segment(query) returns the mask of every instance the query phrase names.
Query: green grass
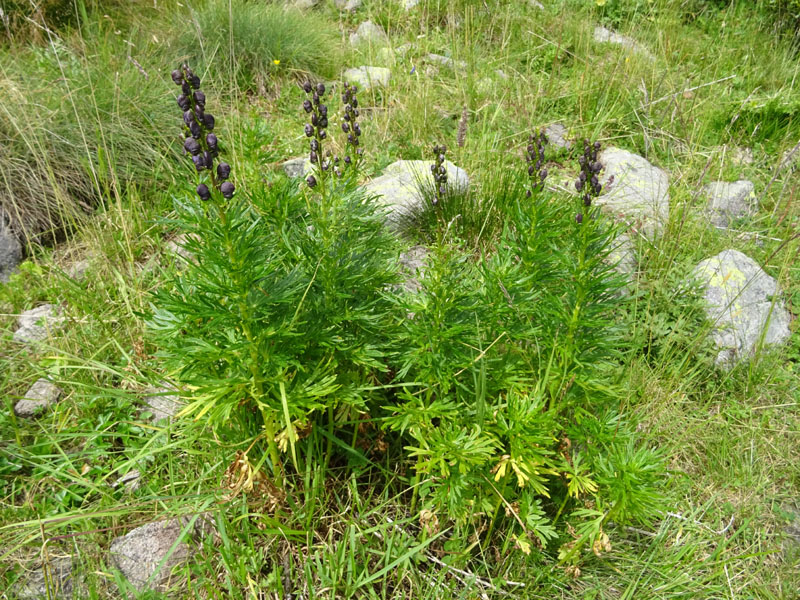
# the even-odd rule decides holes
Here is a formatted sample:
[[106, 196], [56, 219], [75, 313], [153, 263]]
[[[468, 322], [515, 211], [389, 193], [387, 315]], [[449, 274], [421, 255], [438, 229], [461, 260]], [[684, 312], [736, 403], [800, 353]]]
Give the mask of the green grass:
[[[408, 16], [398, 4], [365, 0], [356, 15], [342, 15], [328, 2], [305, 17], [264, 4], [210, 2], [195, 8], [199, 32], [188, 13], [171, 6], [112, 26], [98, 14], [38, 46], [17, 41], [0, 49], [3, 102], [0, 131], [5, 160], [0, 203], [35, 235], [81, 220], [70, 240], [51, 249], [34, 245], [22, 271], [0, 290], [0, 384], [5, 402], [0, 413], [0, 538], [0, 588], [8, 588], [41, 554], [73, 553], [89, 598], [121, 597], [106, 552], [112, 538], [155, 518], [210, 511], [221, 538], [201, 542], [172, 597], [281, 597], [288, 591], [311, 598], [502, 598], [636, 599], [721, 598], [793, 599], [800, 585], [800, 552], [784, 533], [800, 492], [797, 334], [788, 344], [728, 373], [716, 370], [698, 294], [685, 277], [697, 262], [731, 246], [747, 253], [780, 281], [793, 312], [799, 304], [797, 172], [776, 170], [781, 155], [799, 140], [796, 51], [789, 36], [775, 36], [769, 4], [609, 1], [603, 11], [590, 2], [542, 0], [544, 12], [521, 3], [424, 2]], [[172, 197], [192, 193], [172, 140], [180, 125], [167, 73], [187, 56], [204, 66], [210, 98], [241, 190], [260, 178], [277, 181], [280, 160], [305, 152], [298, 77], [335, 78], [341, 68], [385, 61], [375, 48], [352, 49], [338, 41], [366, 17], [387, 27], [394, 47], [413, 44], [404, 58], [396, 54], [391, 83], [385, 91], [360, 95], [368, 176], [399, 158], [425, 158], [433, 143], [447, 143], [449, 159], [468, 171], [475, 187], [468, 197], [457, 196], [446, 210], [460, 216], [453, 237], [491, 252], [513, 206], [501, 173], [523, 168], [522, 150], [531, 129], [561, 120], [575, 138], [590, 137], [640, 153], [670, 172], [671, 217], [663, 238], [641, 249], [641, 278], [616, 316], [625, 336], [612, 376], [641, 444], [662, 449], [668, 470], [665, 514], [649, 525], [609, 528], [610, 552], [582, 556], [578, 578], [558, 564], [555, 546], [523, 555], [501, 534], [487, 541], [479, 535], [469, 553], [451, 522], [439, 514], [440, 533], [425, 533], [409, 503], [413, 464], [403, 460], [398, 438], [379, 435], [380, 423], [363, 422], [357, 446], [337, 437], [328, 469], [314, 459], [325, 454], [329, 440], [321, 433], [304, 442], [305, 468], [291, 476], [285, 508], [276, 516], [265, 509], [269, 498], [254, 492], [227, 499], [221, 489], [225, 469], [246, 445], [217, 440], [199, 424], [181, 420], [168, 427], [153, 426], [140, 416], [140, 399], [164, 374], [143, 321], [154, 291], [184, 266], [168, 251]], [[724, 231], [712, 228], [701, 215], [700, 186], [717, 179], [749, 178], [760, 195], [775, 175], [757, 216]], [[10, 342], [17, 313], [45, 301], [60, 303], [68, 318], [61, 334], [37, 350]], [[14, 420], [11, 408], [33, 381], [48, 374], [65, 392], [54, 411], [35, 421]], [[591, 40], [597, 21], [632, 36], [651, 50], [654, 60]], [[425, 71], [429, 51], [467, 61], [466, 73]], [[134, 467], [144, 472], [143, 486], [131, 495], [107, 484]], [[564, 150], [549, 164], [552, 182], [574, 178], [575, 164]], [[436, 240], [438, 219], [434, 212], [423, 214], [409, 236]], [[63, 275], [69, 264], [85, 256], [92, 260], [86, 281], [72, 282]], [[730, 153], [737, 146], [753, 147], [754, 165], [735, 166]], [[135, 28], [134, 56], [150, 78], [133, 66], [122, 36]], [[456, 145], [457, 122], [467, 107], [466, 144]], [[76, 200], [99, 206], [88, 220]], [[342, 427], [356, 429], [360, 423], [346, 416]]]

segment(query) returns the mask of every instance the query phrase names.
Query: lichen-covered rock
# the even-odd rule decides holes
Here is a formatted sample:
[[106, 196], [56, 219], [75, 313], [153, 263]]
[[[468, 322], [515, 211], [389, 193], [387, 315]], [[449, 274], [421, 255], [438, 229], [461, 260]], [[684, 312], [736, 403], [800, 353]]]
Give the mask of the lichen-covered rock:
[[164, 388], [151, 389], [148, 396], [144, 397], [145, 410], [152, 413], [151, 422], [154, 424], [164, 421], [171, 421], [183, 406], [183, 404], [173, 390], [169, 390]]
[[287, 160], [282, 165], [285, 174], [290, 178], [304, 177], [312, 172], [312, 165], [310, 160], [307, 156], [302, 156]]
[[755, 261], [741, 252], [730, 249], [699, 263], [693, 272], [694, 277], [703, 284], [708, 317], [713, 323], [712, 337], [719, 351], [716, 360], [717, 365], [726, 368], [753, 355], [762, 340], [765, 345], [780, 344], [790, 337], [790, 315], [780, 298], [780, 292], [776, 280], [763, 271]]
[[572, 144], [567, 138], [568, 132], [566, 127], [560, 123], [553, 123], [544, 128], [544, 132], [549, 144], [555, 148], [560, 149], [569, 149]]
[[357, 85], [362, 90], [366, 91], [374, 87], [385, 87], [389, 82], [391, 74], [390, 69], [382, 67], [370, 66], [362, 66], [354, 68], [347, 69], [342, 76], [346, 82]]
[[735, 182], [714, 182], [704, 187], [704, 192], [708, 199], [707, 211], [713, 224], [717, 226], [725, 227], [729, 225], [732, 220], [754, 214], [757, 206], [754, 184], [747, 180], [740, 180]]
[[32, 418], [39, 415], [49, 407], [58, 402], [62, 392], [57, 386], [45, 379], [41, 378], [35, 382], [27, 392], [24, 397], [15, 404], [14, 411], [17, 416], [21, 418]]
[[654, 58], [651, 52], [641, 44], [631, 38], [612, 31], [602, 26], [596, 26], [594, 30], [593, 38], [596, 42], [603, 43], [608, 43], [622, 46], [646, 57], [652, 59]]
[[[388, 166], [380, 177], [375, 178], [363, 187], [368, 194], [378, 197], [378, 201], [387, 207], [389, 224], [396, 224], [406, 215], [420, 209], [424, 200], [421, 190], [426, 186], [434, 186], [434, 181], [430, 169], [434, 161], [422, 160], [400, 160]], [[448, 186], [464, 189], [469, 186], [469, 178], [466, 172], [449, 161], [444, 162], [448, 177]]]
[[7, 282], [10, 276], [22, 260], [22, 249], [19, 241], [8, 228], [4, 225], [2, 213], [0, 215], [0, 282]]
[[11, 592], [11, 597], [20, 600], [65, 600], [73, 598], [73, 591], [74, 585], [72, 571], [72, 557], [53, 557], [46, 563], [39, 563], [24, 580], [21, 586]]
[[45, 304], [24, 312], [18, 317], [17, 328], [13, 336], [14, 341], [21, 343], [31, 343], [40, 342], [44, 340], [62, 323], [64, 319], [59, 308], [55, 305], [51, 304]]
[[751, 165], [755, 162], [754, 159], [753, 150], [748, 147], [735, 147], [731, 152], [731, 159], [734, 165], [741, 166]]
[[85, 258], [72, 263], [66, 268], [65, 273], [68, 277], [78, 282], [84, 281], [87, 272], [92, 264], [88, 258]]
[[[185, 563], [192, 555], [192, 549], [186, 540], [195, 540], [208, 531], [210, 523], [205, 516], [201, 515], [192, 526], [190, 518], [186, 517], [154, 522], [143, 525], [112, 541], [110, 549], [110, 558], [113, 565], [119, 569], [137, 591], [152, 590], [163, 592], [172, 584], [171, 572], [175, 567]], [[170, 553], [171, 549], [181, 537], [174, 550]]]
[[669, 181], [666, 172], [654, 166], [642, 157], [625, 150], [614, 148], [608, 148], [600, 153], [598, 160], [604, 166], [603, 179], [603, 191], [597, 202], [603, 209], [617, 219], [627, 224], [633, 234], [641, 234], [651, 240], [660, 236], [669, 219]]
[[356, 46], [363, 44], [367, 44], [373, 46], [384, 46], [389, 44], [389, 38], [386, 32], [381, 26], [376, 24], [371, 21], [365, 21], [360, 24], [355, 33], [350, 35], [350, 41], [351, 45]]

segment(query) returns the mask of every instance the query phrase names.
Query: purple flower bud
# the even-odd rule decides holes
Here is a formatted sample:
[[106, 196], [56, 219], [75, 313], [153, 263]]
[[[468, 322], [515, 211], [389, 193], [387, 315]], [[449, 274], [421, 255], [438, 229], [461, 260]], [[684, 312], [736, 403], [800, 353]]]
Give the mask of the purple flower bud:
[[182, 94], [177, 97], [177, 103], [180, 108], [184, 111], [188, 111], [191, 107], [190, 101], [188, 99], [185, 95]]
[[190, 110], [186, 110], [183, 114], [183, 119], [184, 123], [189, 127], [192, 122], [194, 122], [194, 113]]
[[319, 143], [317, 139], [312, 139], [310, 142], [310, 147], [312, 151], [318, 151], [319, 147]]
[[183, 75], [180, 70], [176, 69], [171, 72], [171, 77], [173, 81], [176, 85], [181, 85], [185, 82], [184, 81]]
[[534, 165], [529, 165], [528, 168], [528, 175], [532, 177], [535, 171]]
[[347, 122], [343, 122], [341, 126], [342, 129], [344, 133], [348, 133], [350, 128]]
[[352, 161], [351, 162], [351, 158], [348, 154], [344, 159], [345, 164], [350, 165]]
[[184, 149], [189, 153], [194, 156], [199, 154], [201, 150], [199, 143], [193, 137], [187, 137], [184, 142]]
[[582, 191], [584, 187], [584, 182], [580, 179], [575, 182], [575, 187], [578, 192], [580, 192]]
[[321, 130], [319, 133], [319, 138], [322, 139], [326, 139], [327, 135], [326, 131], [325, 130]]
[[303, 85], [303, 89], [305, 92], [306, 93], [311, 93], [312, 89], [311, 83], [309, 81], [305, 81]]
[[197, 186], [196, 190], [198, 195], [200, 199], [205, 201], [210, 199], [211, 195], [210, 191], [207, 185], [202, 183]]
[[594, 144], [594, 149], [597, 151], [599, 151], [601, 147], [601, 145], [599, 141], [596, 141]]
[[356, 136], [360, 136], [361, 134], [361, 129], [359, 124], [358, 123], [354, 123], [353, 128], [354, 133], [355, 131]]
[[209, 133], [206, 137], [206, 142], [209, 148], [213, 150], [214, 149], [216, 149], [218, 144], [218, 140], [215, 134], [211, 133]]
[[303, 103], [303, 108], [306, 113], [310, 113], [313, 109], [313, 107], [310, 101], [306, 99]]
[[328, 110], [327, 106], [323, 104], [322, 103], [319, 107], [319, 113], [323, 116], [327, 116]]
[[599, 184], [594, 185], [593, 188], [595, 195], [599, 195], [602, 189], [602, 185], [598, 183]]
[[197, 171], [202, 171], [205, 167], [204, 158], [203, 156], [198, 154], [199, 155], [192, 156], [192, 160], [194, 164]]
[[306, 180], [307, 183], [310, 188], [314, 188], [317, 184], [315, 177], [313, 175], [309, 175]]
[[225, 162], [220, 162], [217, 167], [217, 175], [219, 179], [226, 180], [230, 176], [231, 168], [229, 164]]
[[312, 136], [314, 132], [313, 126], [310, 124], [306, 124], [304, 128], [305, 135], [308, 137]]
[[215, 124], [215, 120], [212, 114], [205, 114], [203, 118], [204, 123], [205, 127], [208, 131], [212, 131], [214, 128]]
[[213, 167], [213, 159], [211, 155], [208, 151], [204, 151], [203, 154], [203, 161], [205, 166], [210, 169]]
[[578, 178], [581, 182], [585, 182], [587, 178], [587, 177], [584, 171], [580, 172]]
[[531, 198], [532, 194], [531, 190], [527, 190], [526, 193], [526, 198]]
[[196, 90], [193, 95], [194, 99], [196, 103], [204, 105], [206, 101], [206, 100], [205, 96], [203, 92], [199, 90]]
[[197, 122], [193, 120], [190, 124], [189, 127], [191, 134], [195, 139], [199, 139], [202, 133], [201, 128]]
[[581, 224], [583, 220], [583, 216], [582, 213], [577, 213], [575, 217], [576, 223]]
[[430, 167], [431, 172], [435, 174], [436, 172], [436, 165], [432, 164]]
[[221, 193], [226, 199], [230, 199], [233, 195], [235, 190], [234, 184], [229, 181], [226, 181], [221, 184], [220, 189]]
[[363, 149], [360, 148], [356, 150], [356, 154], [360, 157], [363, 156]]
[[320, 96], [324, 95], [326, 89], [323, 83], [321, 83], [321, 82], [317, 84], [316, 89], [316, 93]]
[[184, 81], [182, 84], [182, 90], [183, 94], [187, 97], [191, 95], [192, 91], [191, 87], [188, 82]]
[[309, 158], [312, 164], [316, 164], [318, 161], [318, 156], [316, 152], [312, 150], [309, 155]]
[[311, 123], [314, 127], [315, 126], [319, 123], [319, 119], [316, 113], [313, 113], [311, 116]]
[[585, 194], [583, 197], [583, 201], [585, 206], [587, 207], [591, 206], [591, 197], [589, 194]]
[[358, 106], [358, 99], [354, 97], [353, 97], [351, 101], [351, 105], [355, 110]]
[[593, 187], [596, 187], [598, 184], [598, 179], [596, 175], [592, 175], [590, 182]]
[[319, 121], [319, 127], [324, 128], [326, 128], [328, 125], [328, 121], [327, 117], [323, 116], [322, 116]]
[[360, 113], [359, 112], [356, 108], [353, 112], [354, 116], [357, 117], [358, 117]]
[[542, 181], [543, 181], [546, 179], [548, 174], [548, 170], [547, 169], [543, 169], [539, 172], [539, 176]]
[[198, 89], [200, 86], [200, 79], [197, 75], [191, 74], [189, 78], [190, 83], [193, 88]]

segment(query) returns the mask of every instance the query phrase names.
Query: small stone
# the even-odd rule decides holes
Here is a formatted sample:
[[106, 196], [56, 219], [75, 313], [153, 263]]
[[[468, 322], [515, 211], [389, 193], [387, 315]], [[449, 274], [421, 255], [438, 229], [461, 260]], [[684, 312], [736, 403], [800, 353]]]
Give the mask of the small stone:
[[428, 53], [425, 57], [427, 61], [451, 69], [464, 71], [467, 67], [467, 63], [463, 61], [455, 61], [451, 58], [446, 56], [432, 53]]
[[152, 413], [151, 423], [156, 424], [163, 421], [171, 421], [179, 411], [183, 408], [183, 404], [175, 394], [173, 390], [162, 388], [148, 390], [150, 395], [143, 398], [145, 405], [145, 410]]
[[544, 10], [545, 7], [537, 0], [528, 0], [528, 4], [532, 7], [540, 10]]
[[[365, 184], [364, 189], [367, 194], [375, 196], [378, 202], [387, 208], [387, 218], [391, 226], [399, 223], [403, 217], [420, 209], [425, 201], [419, 186], [433, 186], [434, 182], [430, 167], [436, 163], [429, 160], [399, 160], [386, 167], [382, 175]], [[444, 163], [448, 178], [448, 185], [456, 189], [466, 189], [469, 185], [469, 178], [466, 172], [446, 159]]]
[[419, 4], [420, 0], [401, 0], [402, 5], [405, 10], [407, 11], [411, 10], [417, 6]]
[[[614, 148], [607, 148], [600, 153], [598, 160], [604, 167], [603, 191], [596, 203], [615, 218], [624, 222], [637, 234], [641, 234], [652, 240], [660, 236], [669, 219], [669, 180], [666, 172], [654, 166], [642, 157], [625, 150]], [[608, 182], [613, 177], [613, 183]]]
[[386, 32], [381, 26], [376, 24], [371, 21], [365, 21], [359, 25], [357, 31], [350, 36], [350, 42], [352, 46], [357, 46], [365, 43], [374, 46], [384, 46], [389, 45], [389, 38]]
[[544, 132], [547, 138], [549, 145], [558, 149], [570, 149], [572, 145], [571, 142], [566, 139], [568, 134], [567, 128], [562, 123], [553, 123], [544, 128]]
[[789, 325], [791, 317], [780, 298], [780, 291], [776, 280], [770, 276], [751, 258], [737, 250], [729, 249], [699, 263], [693, 272], [693, 276], [703, 285], [708, 317], [713, 324], [712, 337], [719, 351], [715, 363], [722, 368], [729, 368], [754, 354], [763, 336], [763, 343], [767, 345], [781, 344], [791, 336]]
[[380, 63], [385, 65], [394, 66], [396, 62], [394, 51], [388, 47], [384, 47], [379, 49], [376, 54], [376, 58]]
[[709, 213], [712, 224], [722, 227], [727, 227], [732, 220], [755, 214], [757, 206], [757, 200], [754, 190], [754, 184], [746, 179], [731, 183], [725, 182], [714, 182], [705, 186], [703, 191], [708, 198], [707, 212]]
[[68, 277], [78, 282], [83, 281], [90, 266], [90, 262], [89, 259], [83, 259], [73, 263], [67, 268], [65, 272]]
[[779, 169], [790, 168], [792, 171], [796, 170], [800, 161], [800, 149], [796, 146], [787, 150], [782, 154]]
[[[137, 591], [151, 590], [164, 593], [170, 586], [172, 569], [186, 563], [192, 556], [192, 549], [186, 540], [196, 540], [214, 528], [207, 516], [201, 515], [190, 527], [190, 517], [185, 517], [154, 522], [141, 526], [120, 537], [113, 540], [110, 547], [110, 559], [114, 566], [119, 569]], [[176, 544], [174, 551], [170, 554], [170, 549], [183, 535], [183, 540]]]
[[34, 383], [26, 393], [23, 399], [19, 400], [14, 407], [14, 411], [17, 416], [21, 418], [32, 418], [39, 415], [52, 405], [58, 402], [62, 392], [57, 386], [42, 377]]
[[40, 342], [46, 339], [50, 333], [64, 321], [64, 319], [59, 308], [55, 305], [51, 304], [46, 304], [24, 312], [19, 316], [17, 325], [18, 327], [13, 336], [14, 341], [21, 343], [31, 343]]
[[400, 270], [402, 281], [397, 287], [398, 291], [403, 290], [410, 293], [418, 293], [422, 288], [419, 278], [423, 277], [428, 262], [429, 250], [425, 246], [417, 245], [401, 253], [399, 257]]
[[601, 43], [608, 43], [622, 46], [627, 49], [631, 50], [644, 56], [652, 60], [654, 57], [650, 51], [641, 44], [629, 37], [619, 34], [601, 26], [596, 26], [594, 30], [593, 37], [594, 41]]
[[366, 91], [375, 87], [385, 87], [389, 82], [391, 75], [391, 71], [387, 68], [371, 66], [359, 66], [361, 67], [351, 68], [346, 70], [343, 75], [343, 79], [347, 82], [358, 86], [360, 90]]
[[414, 45], [410, 43], [406, 43], [394, 49], [395, 54], [399, 56], [404, 57], [412, 50], [414, 49]]
[[335, 5], [339, 10], [346, 11], [354, 11], [358, 9], [361, 5], [361, 0], [335, 0]]
[[47, 563], [39, 563], [29, 574], [20, 588], [11, 594], [11, 598], [17, 598], [21, 600], [65, 600], [73, 598], [72, 557], [51, 557]]
[[16, 236], [4, 224], [2, 215], [0, 212], [0, 283], [4, 283], [8, 281], [10, 276], [16, 269], [22, 260], [22, 248], [20, 243]]
[[127, 492], [132, 493], [139, 489], [141, 485], [141, 477], [139, 469], [134, 469], [120, 477], [111, 484], [111, 487], [116, 488], [120, 486], [124, 486]]
[[314, 8], [318, 4], [318, 0], [291, 0], [291, 5], [297, 9], [306, 10]]
[[734, 165], [743, 166], [752, 165], [754, 162], [753, 150], [748, 147], [735, 147], [731, 153], [731, 159]]
[[310, 160], [305, 155], [287, 160], [282, 165], [285, 174], [290, 178], [304, 177], [312, 172], [313, 168]]

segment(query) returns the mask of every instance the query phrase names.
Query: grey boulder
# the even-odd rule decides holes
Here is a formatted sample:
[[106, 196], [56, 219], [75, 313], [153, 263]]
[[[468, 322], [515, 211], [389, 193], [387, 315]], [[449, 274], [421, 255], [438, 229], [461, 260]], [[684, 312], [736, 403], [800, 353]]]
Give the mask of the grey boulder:
[[593, 38], [595, 42], [602, 43], [607, 43], [621, 46], [644, 56], [650, 59], [654, 58], [651, 52], [641, 44], [631, 38], [612, 31], [602, 26], [596, 26], [593, 33]]
[[375, 87], [385, 87], [389, 82], [391, 75], [390, 69], [382, 67], [370, 66], [361, 66], [345, 70], [343, 78], [347, 83], [355, 84], [362, 90], [366, 91]]
[[386, 32], [381, 26], [369, 21], [365, 21], [360, 24], [355, 33], [350, 35], [350, 45], [357, 46], [364, 44], [375, 46], [384, 46], [389, 45], [389, 38]]
[[64, 600], [73, 598], [73, 592], [72, 557], [51, 557], [48, 562], [39, 564], [32, 570], [18, 589], [12, 591], [11, 598], [17, 598], [21, 600]]
[[21, 418], [32, 418], [40, 414], [49, 407], [58, 402], [62, 392], [57, 386], [42, 377], [34, 383], [22, 399], [17, 402], [14, 408], [15, 414]]
[[281, 164], [285, 173], [290, 178], [304, 177], [312, 172], [312, 165], [310, 159], [305, 156], [300, 156], [288, 160]]
[[429, 251], [425, 246], [418, 245], [410, 248], [400, 254], [399, 258], [400, 272], [402, 280], [397, 289], [412, 293], [416, 293], [423, 289], [419, 279], [423, 276], [428, 263]]
[[174, 581], [170, 577], [174, 568], [187, 562], [192, 557], [192, 549], [187, 541], [197, 540], [212, 527], [206, 516], [201, 515], [192, 523], [188, 517], [171, 519], [149, 523], [132, 530], [125, 535], [113, 540], [110, 547], [110, 558], [112, 563], [128, 580], [137, 591], [153, 590], [160, 592], [166, 591]]
[[346, 11], [353, 11], [357, 9], [361, 6], [361, 0], [335, 0], [335, 5], [339, 10]]
[[762, 338], [765, 345], [781, 344], [790, 337], [790, 314], [779, 297], [780, 293], [776, 280], [763, 271], [753, 259], [736, 250], [728, 249], [715, 256], [700, 262], [693, 271], [694, 278], [703, 285], [707, 315], [713, 324], [712, 337], [718, 350], [715, 364], [726, 369], [753, 355], [761, 344]]
[[544, 132], [549, 144], [550, 145], [558, 149], [569, 149], [572, 144], [567, 138], [568, 132], [566, 127], [560, 123], [553, 123], [544, 128]]
[[430, 53], [425, 56], [426, 61], [451, 69], [464, 71], [467, 67], [467, 63], [463, 61], [456, 61], [450, 57], [432, 53]]
[[608, 148], [600, 153], [598, 159], [604, 168], [603, 191], [597, 201], [601, 207], [615, 218], [627, 224], [632, 233], [641, 235], [652, 240], [661, 235], [669, 217], [669, 181], [666, 172], [654, 166], [642, 157], [625, 150], [614, 148]]
[[10, 276], [22, 260], [22, 249], [19, 241], [7, 227], [2, 223], [2, 215], [0, 215], [0, 282], [7, 282]]
[[169, 390], [164, 388], [154, 388], [149, 391], [147, 396], [142, 399], [145, 405], [145, 410], [152, 414], [150, 421], [154, 424], [171, 421], [183, 407], [183, 404], [173, 390]]
[[[390, 224], [397, 224], [405, 216], [423, 208], [424, 199], [423, 190], [427, 187], [433, 188], [434, 184], [433, 176], [430, 169], [434, 162], [427, 160], [399, 160], [385, 168], [382, 175], [365, 184], [364, 188], [367, 194], [377, 197], [377, 201], [387, 209], [387, 216]], [[448, 185], [456, 189], [466, 189], [469, 185], [469, 177], [465, 171], [446, 160], [444, 164], [448, 175]]]
[[708, 199], [707, 211], [710, 217], [712, 224], [722, 227], [728, 226], [732, 220], [754, 214], [757, 206], [757, 200], [754, 190], [754, 184], [747, 180], [740, 180], [735, 182], [714, 182], [704, 186], [704, 192]]
[[13, 336], [14, 341], [21, 343], [34, 343], [43, 341], [62, 323], [64, 319], [59, 308], [55, 305], [51, 304], [45, 304], [24, 312], [18, 317], [17, 328]]

